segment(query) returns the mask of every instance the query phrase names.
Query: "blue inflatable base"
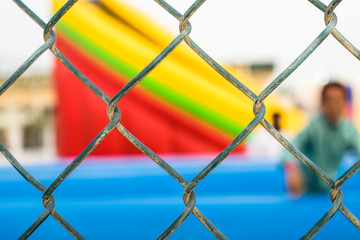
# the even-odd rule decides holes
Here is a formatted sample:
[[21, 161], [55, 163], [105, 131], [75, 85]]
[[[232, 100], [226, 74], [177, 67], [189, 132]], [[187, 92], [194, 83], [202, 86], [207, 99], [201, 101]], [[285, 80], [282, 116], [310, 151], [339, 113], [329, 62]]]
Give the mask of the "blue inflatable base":
[[[185, 208], [182, 198], [183, 187], [153, 162], [136, 161], [134, 162], [101, 162], [84, 163], [69, 176], [54, 192], [56, 202], [55, 209], [87, 239], [156, 239], [179, 215]], [[261, 164], [236, 161], [225, 161], [195, 188], [197, 198], [196, 206], [208, 219], [230, 239], [299, 239], [315, 224], [332, 205], [328, 195], [307, 195], [295, 200], [285, 192], [284, 177], [281, 167], [275, 164]], [[17, 239], [43, 211], [42, 200], [42, 193], [26, 182], [12, 167], [0, 168], [0, 239]], [[328, 224], [313, 239], [360, 239], [360, 232], [338, 211]], [[191, 214], [180, 227], [168, 239], [217, 239]], [[71, 235], [56, 221], [50, 215], [29, 239], [73, 239]], [[360, 178], [358, 172], [343, 186], [344, 194], [344, 204], [356, 215], [360, 216]], [[36, 166], [28, 167], [29, 172], [47, 186], [66, 167], [65, 163], [48, 166]], [[196, 162], [175, 162], [169, 163], [189, 181], [208, 163], [204, 161]]]

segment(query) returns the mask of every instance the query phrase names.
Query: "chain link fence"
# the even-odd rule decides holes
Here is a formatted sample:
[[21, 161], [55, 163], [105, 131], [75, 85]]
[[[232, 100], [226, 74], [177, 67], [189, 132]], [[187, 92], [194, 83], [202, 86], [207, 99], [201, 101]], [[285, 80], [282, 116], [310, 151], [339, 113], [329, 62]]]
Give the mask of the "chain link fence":
[[[336, 28], [337, 18], [334, 10], [342, 0], [333, 0], [328, 6], [317, 0], [308, 1], [324, 13], [325, 27], [310, 45], [278, 76], [258, 95], [253, 92], [228, 72], [205, 52], [190, 38], [191, 26], [189, 21], [191, 17], [201, 6], [206, 0], [196, 0], [185, 13], [181, 14], [164, 0], [155, 0], [161, 7], [179, 21], [179, 28], [180, 32], [166, 48], [129, 82], [112, 98], [108, 96], [77, 69], [54, 45], [56, 38], [53, 28], [66, 12], [76, 4], [77, 0], [70, 0], [55, 13], [47, 23], [40, 18], [20, 0], [13, 1], [34, 21], [43, 29], [44, 44], [37, 49], [1, 86], [0, 93], [3, 94], [45, 51], [49, 50], [82, 82], [107, 105], [107, 114], [109, 122], [103, 129], [88, 145], [53, 181], [48, 187], [44, 186], [25, 169], [14, 157], [0, 141], [0, 151], [12, 165], [26, 180], [43, 193], [42, 201], [45, 209], [42, 213], [27, 229], [18, 239], [27, 239], [50, 215], [77, 239], [86, 239], [74, 227], [55, 210], [55, 199], [52, 194], [59, 186], [84, 160], [110, 132], [117, 131], [142, 152], [162, 168], [180, 184], [184, 187], [183, 198], [185, 207], [183, 211], [157, 239], [167, 239], [184, 221], [192, 213], [215, 236], [219, 239], [228, 239], [222, 232], [207, 219], [196, 206], [196, 198], [195, 187], [232, 153], [231, 152], [260, 124], [278, 141], [302, 163], [312, 171], [327, 184], [331, 187], [330, 198], [333, 203], [329, 210], [320, 218], [316, 224], [303, 235], [302, 239], [310, 239], [339, 211], [360, 231], [360, 223], [358, 219], [343, 203], [344, 196], [341, 187], [350, 177], [360, 169], [360, 161], [358, 161], [336, 180], [332, 178], [296, 148], [285, 138], [264, 118], [266, 107], [263, 102], [273, 91], [307, 59], [326, 38], [333, 37], [339, 41], [347, 51], [351, 52], [360, 61], [360, 51], [348, 41]], [[254, 118], [232, 142], [189, 182], [165, 161], [130, 133], [120, 122], [121, 112], [117, 105], [126, 94], [134, 88], [165, 58], [182, 42], [184, 42], [223, 77], [254, 102], [253, 106]]]

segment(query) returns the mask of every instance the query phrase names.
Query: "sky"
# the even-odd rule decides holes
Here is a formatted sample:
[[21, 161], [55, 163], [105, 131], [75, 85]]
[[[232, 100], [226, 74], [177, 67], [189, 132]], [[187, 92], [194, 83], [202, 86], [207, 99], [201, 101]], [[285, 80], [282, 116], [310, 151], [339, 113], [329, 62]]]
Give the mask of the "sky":
[[[221, 63], [239, 64], [272, 62], [276, 66], [269, 82], [283, 71], [317, 36], [324, 28], [324, 14], [309, 2], [305, 0], [263, 0], [253, 1], [207, 0], [191, 18], [192, 30], [190, 37], [210, 55]], [[0, 75], [8, 76], [40, 46], [43, 42], [41, 29], [22, 12], [13, 1], [0, 1]], [[330, 77], [340, 79], [344, 82], [356, 86], [360, 81], [360, 62], [340, 45], [333, 37], [329, 36], [321, 46], [289, 77], [283, 86], [290, 86], [305, 85], [309, 82], [320, 83]], [[356, 0], [342, 1], [335, 11], [338, 17], [337, 29], [352, 42], [360, 47], [360, 33], [358, 25], [360, 18], [358, 11], [360, 7], [360, 1]], [[177, 34], [179, 22], [153, 0], [125, 0], [130, 4], [151, 16], [171, 32]], [[40, 17], [46, 21], [50, 18], [51, 0], [24, 0]], [[51, 72], [51, 54], [47, 53], [34, 63], [28, 72]], [[168, 2], [182, 13], [192, 4], [193, 0], [168, 0]], [[327, 4], [331, 1], [323, 1]]]

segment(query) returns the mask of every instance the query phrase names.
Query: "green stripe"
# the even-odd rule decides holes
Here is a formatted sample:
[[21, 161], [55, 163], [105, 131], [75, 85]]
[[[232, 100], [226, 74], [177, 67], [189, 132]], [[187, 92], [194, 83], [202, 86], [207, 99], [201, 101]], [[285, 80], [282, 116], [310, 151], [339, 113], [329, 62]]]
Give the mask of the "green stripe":
[[[140, 82], [142, 86], [154, 94], [159, 96], [168, 102], [178, 107], [212, 125], [234, 136], [236, 136], [244, 127], [230, 119], [225, 118], [220, 114], [205, 107], [200, 104], [182, 96], [182, 95], [172, 89], [166, 88], [154, 78], [150, 76], [147, 76], [145, 81]], [[90, 39], [86, 39], [80, 34], [74, 30], [64, 22], [60, 22], [56, 25], [58, 32], [66, 36], [90, 53], [127, 78], [132, 79], [140, 70], [135, 69], [135, 68], [121, 59], [117, 58], [110, 52], [103, 49]]]

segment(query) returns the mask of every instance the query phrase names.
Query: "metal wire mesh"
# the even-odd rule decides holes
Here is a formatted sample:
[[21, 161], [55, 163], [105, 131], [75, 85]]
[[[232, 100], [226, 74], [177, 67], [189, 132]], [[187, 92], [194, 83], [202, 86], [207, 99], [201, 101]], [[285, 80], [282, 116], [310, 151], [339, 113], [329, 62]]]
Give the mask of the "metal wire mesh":
[[[323, 41], [331, 35], [336, 39], [360, 61], [360, 51], [348, 41], [336, 28], [337, 18], [334, 12], [341, 0], [333, 0], [328, 6], [317, 0], [308, 1], [324, 13], [325, 27], [322, 31], [308, 47], [278, 76], [258, 95], [253, 92], [216, 62], [189, 37], [191, 31], [190, 18], [206, 0], [196, 0], [185, 13], [181, 14], [164, 0], [156, 0], [157, 3], [179, 21], [180, 32], [166, 48], [129, 82], [112, 98], [108, 97], [103, 91], [96, 86], [73, 65], [54, 45], [56, 38], [53, 28], [66, 12], [76, 4], [77, 0], [70, 0], [57, 11], [47, 23], [40, 18], [20, 0], [13, 0], [19, 7], [43, 29], [44, 43], [1, 85], [0, 94], [2, 94], [48, 49], [82, 82], [107, 105], [107, 114], [109, 122], [103, 129], [89, 144], [53, 181], [48, 187], [44, 186], [25, 169], [14, 157], [0, 141], [0, 151], [20, 174], [37, 189], [43, 193], [42, 201], [45, 209], [42, 213], [27, 229], [18, 239], [27, 239], [50, 215], [62, 225], [75, 239], [85, 239], [82, 235], [55, 210], [55, 199], [52, 194], [57, 188], [83, 161], [111, 131], [118, 131], [130, 142], [142, 152], [156, 163], [184, 187], [183, 198], [186, 207], [183, 211], [157, 239], [165, 239], [173, 233], [191, 213], [215, 236], [219, 239], [228, 239], [196, 207], [196, 196], [194, 188], [220, 164], [250, 133], [259, 123], [278, 141], [301, 162], [331, 187], [330, 198], [333, 203], [329, 209], [308, 232], [303, 235], [302, 239], [310, 239], [339, 211], [360, 231], [360, 223], [358, 219], [343, 203], [344, 196], [341, 187], [360, 167], [360, 161], [358, 161], [336, 180], [332, 178], [296, 148], [273, 127], [264, 117], [266, 110], [263, 101], [316, 50]], [[120, 123], [121, 113], [117, 105], [126, 94], [135, 87], [173, 50], [182, 42], [184, 42], [223, 77], [254, 102], [253, 108], [254, 118], [232, 142], [203, 169], [189, 182], [164, 160], [135, 137]]]

